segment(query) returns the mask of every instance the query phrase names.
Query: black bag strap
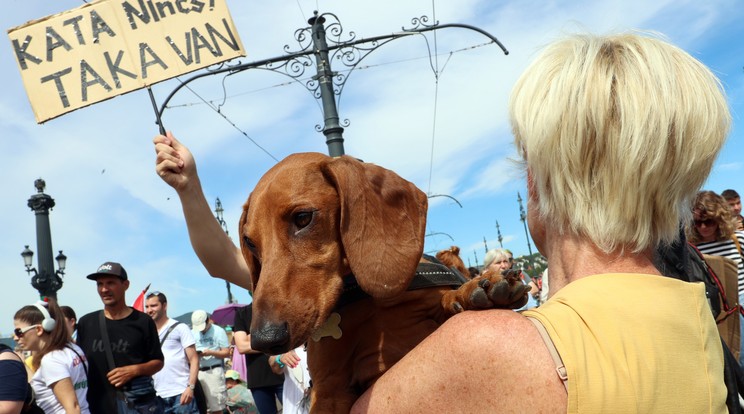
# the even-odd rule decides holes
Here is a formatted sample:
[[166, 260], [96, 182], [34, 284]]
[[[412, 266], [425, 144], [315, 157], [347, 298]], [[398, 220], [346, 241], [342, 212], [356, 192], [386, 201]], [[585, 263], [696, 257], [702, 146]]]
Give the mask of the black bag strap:
[[99, 317], [100, 329], [104, 348], [106, 352], [107, 361], [109, 366], [109, 369], [112, 370], [116, 367], [115, 362], [113, 356], [111, 345], [106, 326], [105, 315], [103, 309], [99, 313]]
[[[105, 315], [103, 309], [99, 313], [99, 323], [103, 345], [106, 352], [107, 361], [109, 366], [109, 369], [112, 370], [116, 367], [112, 351], [112, 349], [108, 333], [106, 326], [106, 320]], [[127, 401], [126, 398], [121, 390], [115, 387], [115, 392], [118, 398]]]
[[88, 377], [88, 367], [85, 361], [81, 355], [71, 346], [69, 344], [65, 346], [73, 351], [80, 360], [83, 365], [84, 371], [86, 375], [86, 380]]
[[182, 323], [179, 321], [177, 321], [177, 322], [169, 327], [164, 336], [160, 341], [161, 348], [165, 340], [169, 335], [175, 328], [177, 326]]

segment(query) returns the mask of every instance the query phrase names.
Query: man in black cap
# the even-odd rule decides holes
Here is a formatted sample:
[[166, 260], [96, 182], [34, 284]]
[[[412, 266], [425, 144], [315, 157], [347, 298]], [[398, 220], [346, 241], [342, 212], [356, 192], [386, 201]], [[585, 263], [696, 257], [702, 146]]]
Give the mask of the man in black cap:
[[[156, 395], [151, 376], [162, 369], [164, 358], [160, 347], [156, 325], [149, 316], [126, 305], [125, 296], [129, 283], [126, 271], [119, 263], [106, 262], [86, 278], [96, 281], [98, 293], [104, 305], [104, 309], [84, 315], [78, 322], [78, 345], [84, 350], [89, 362], [88, 377], [89, 391], [87, 397], [91, 414], [131, 413], [146, 412], [163, 413], [162, 402]], [[113, 365], [109, 360], [108, 354], [113, 357]], [[105, 336], [101, 328], [105, 326]]]

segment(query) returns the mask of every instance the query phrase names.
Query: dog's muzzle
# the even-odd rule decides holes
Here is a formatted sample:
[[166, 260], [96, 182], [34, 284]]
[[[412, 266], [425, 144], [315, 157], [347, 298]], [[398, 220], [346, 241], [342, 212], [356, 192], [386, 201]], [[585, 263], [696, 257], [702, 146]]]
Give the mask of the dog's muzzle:
[[277, 324], [265, 323], [256, 330], [251, 331], [251, 348], [271, 355], [277, 355], [289, 351], [289, 339], [290, 339], [287, 322]]

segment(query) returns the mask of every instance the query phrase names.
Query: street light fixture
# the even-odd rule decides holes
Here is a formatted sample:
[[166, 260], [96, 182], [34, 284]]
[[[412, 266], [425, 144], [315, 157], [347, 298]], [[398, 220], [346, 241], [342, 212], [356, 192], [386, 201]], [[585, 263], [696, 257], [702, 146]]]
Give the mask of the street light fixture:
[[21, 253], [27, 273], [32, 276], [31, 285], [39, 292], [40, 298], [48, 297], [56, 299], [56, 292], [62, 288], [66, 265], [67, 257], [61, 249], [56, 257], [58, 267], [55, 271], [52, 256], [52, 247], [49, 217], [49, 212], [55, 205], [55, 201], [48, 195], [44, 193], [45, 183], [41, 178], [34, 181], [37, 192], [28, 199], [28, 205], [36, 215], [36, 226], [38, 258], [38, 271], [33, 265], [34, 253], [27, 244]]
[[[21, 254], [23, 258], [27, 273], [37, 275], [38, 271], [32, 267], [33, 265], [32, 261], [34, 253], [27, 244]], [[61, 249], [55, 259], [58, 265], [58, 269], [55, 273], [60, 276], [64, 276], [65, 272], [67, 256], [63, 254]]]

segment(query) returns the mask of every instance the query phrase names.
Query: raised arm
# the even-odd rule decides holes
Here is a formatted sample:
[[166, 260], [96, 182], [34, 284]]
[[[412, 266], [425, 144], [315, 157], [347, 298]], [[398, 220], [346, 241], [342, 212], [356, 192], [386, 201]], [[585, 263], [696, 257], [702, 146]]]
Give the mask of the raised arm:
[[180, 199], [192, 246], [198, 257], [211, 276], [223, 279], [237, 285], [250, 290], [250, 278], [248, 268], [239, 249], [230, 239], [220, 226], [213, 214], [204, 194], [197, 172], [195, 161], [189, 149], [179, 142], [169, 131], [166, 136], [159, 135], [154, 138], [156, 157], [156, 172], [166, 183], [175, 189]]

